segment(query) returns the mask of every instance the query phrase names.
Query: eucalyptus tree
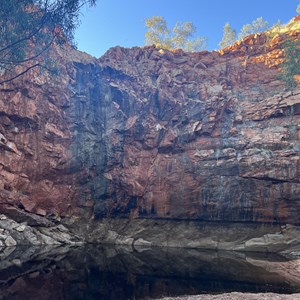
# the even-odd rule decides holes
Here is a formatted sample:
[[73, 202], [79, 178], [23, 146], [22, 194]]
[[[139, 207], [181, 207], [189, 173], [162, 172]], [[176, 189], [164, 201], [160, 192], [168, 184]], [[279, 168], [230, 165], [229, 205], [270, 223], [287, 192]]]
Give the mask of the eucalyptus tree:
[[269, 22], [264, 20], [262, 17], [260, 17], [252, 21], [252, 23], [246, 24], [242, 27], [241, 31], [238, 36], [239, 39], [241, 39], [251, 34], [263, 32], [269, 29]]
[[222, 48], [224, 48], [231, 45], [235, 42], [237, 38], [237, 34], [235, 29], [232, 28], [228, 22], [224, 25], [223, 32], [223, 36], [221, 42], [219, 43], [219, 47]]
[[48, 61], [47, 52], [51, 45], [55, 42], [60, 45], [68, 42], [74, 45], [74, 33], [79, 24], [79, 16], [80, 8], [84, 5], [95, 5], [96, 0], [6, 0], [0, 2], [0, 67], [1, 75], [6, 74], [5, 79], [0, 80], [0, 84], [10, 81], [22, 75], [31, 69], [37, 67], [42, 67], [47, 68]]
[[207, 38], [199, 36], [194, 38], [196, 31], [196, 27], [191, 22], [187, 22], [183, 23], [177, 22], [175, 26], [170, 30], [167, 26], [165, 19], [161, 16], [155, 16], [147, 19], [146, 20], [145, 24], [147, 28], [147, 31], [145, 35], [146, 39], [146, 45], [156, 45], [156, 47], [169, 50], [176, 49], [182, 49], [188, 52], [193, 52], [202, 50], [206, 48]]

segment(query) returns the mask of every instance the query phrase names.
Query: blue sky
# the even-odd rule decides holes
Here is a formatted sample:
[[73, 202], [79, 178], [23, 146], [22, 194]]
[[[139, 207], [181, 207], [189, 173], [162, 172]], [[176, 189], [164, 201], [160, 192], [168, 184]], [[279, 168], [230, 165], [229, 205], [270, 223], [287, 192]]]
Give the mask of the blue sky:
[[75, 36], [79, 50], [84, 51], [94, 56], [98, 57], [105, 53], [109, 48], [119, 45], [124, 47], [143, 46], [145, 43], [145, 19], [154, 16], [163, 16], [167, 22], [169, 28], [173, 27], [177, 21], [183, 22], [190, 21], [197, 27], [197, 34], [208, 37], [208, 50], [217, 49], [223, 33], [223, 26], [228, 21], [232, 27], [239, 31], [244, 24], [250, 23], [258, 17], [262, 17], [271, 24], [275, 23], [279, 18], [284, 24], [297, 14], [296, 9], [297, 5], [300, 4], [300, 0], [187, 0], [98, 0], [96, 7], [82, 9], [81, 24], [77, 31]]

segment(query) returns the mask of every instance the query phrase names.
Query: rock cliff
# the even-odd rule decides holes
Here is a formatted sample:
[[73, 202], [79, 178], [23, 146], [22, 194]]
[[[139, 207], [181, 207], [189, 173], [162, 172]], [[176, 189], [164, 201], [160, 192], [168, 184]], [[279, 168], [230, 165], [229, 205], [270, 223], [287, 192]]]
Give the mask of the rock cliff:
[[[0, 203], [2, 212], [17, 207], [31, 213], [59, 221], [64, 217], [77, 216], [87, 218], [91, 215], [96, 219], [108, 218], [192, 220], [252, 223], [252, 222], [300, 224], [300, 88], [287, 92], [283, 82], [276, 78], [284, 55], [282, 48], [283, 35], [269, 36], [265, 34], [250, 35], [242, 41], [220, 51], [192, 53], [180, 51], [165, 51], [150, 47], [128, 49], [117, 47], [111, 49], [99, 60], [69, 48], [64, 49], [52, 48], [52, 56], [60, 66], [59, 75], [51, 76], [39, 70], [32, 70], [18, 80], [1, 86], [0, 109]], [[299, 33], [295, 31], [288, 34], [296, 37]]]

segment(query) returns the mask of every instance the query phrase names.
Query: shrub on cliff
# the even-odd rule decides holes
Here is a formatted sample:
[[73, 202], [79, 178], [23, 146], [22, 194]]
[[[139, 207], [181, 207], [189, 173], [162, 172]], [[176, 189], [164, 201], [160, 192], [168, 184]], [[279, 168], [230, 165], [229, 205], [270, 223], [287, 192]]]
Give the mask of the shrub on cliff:
[[0, 3], [0, 71], [6, 71], [7, 77], [5, 80], [0, 80], [0, 84], [15, 79], [34, 67], [41, 66], [47, 68], [46, 58], [45, 54], [53, 42], [62, 43], [67, 41], [73, 43], [74, 32], [78, 25], [79, 9], [85, 4], [95, 5], [96, 0], [33, 0], [2, 0]]
[[175, 49], [182, 49], [188, 52], [193, 52], [202, 50], [206, 48], [207, 38], [199, 36], [195, 38], [193, 37], [196, 31], [196, 27], [190, 22], [180, 23], [181, 22], [176, 23], [176, 24], [172, 30], [168, 30], [167, 24], [165, 20], [162, 16], [156, 16], [146, 19], [145, 25], [148, 29], [145, 35], [146, 37], [146, 45], [154, 45], [159, 48], [170, 50]]
[[[243, 25], [239, 34], [238, 35], [238, 39], [242, 39], [248, 35], [256, 33], [264, 32], [265, 31], [269, 28], [269, 22], [262, 19], [264, 18], [260, 17], [247, 24]], [[221, 42], [219, 43], [219, 47], [222, 48], [232, 45], [237, 39], [237, 34], [235, 29], [231, 28], [230, 24], [228, 23], [227, 22], [224, 26], [223, 31], [223, 36]]]
[[296, 77], [300, 75], [300, 41], [299, 37], [297, 40], [292, 40], [290, 37], [284, 44], [284, 51], [285, 59], [281, 66], [281, 74], [277, 77], [282, 80], [283, 80], [288, 88], [293, 89], [296, 85], [297, 84]]
[[219, 43], [219, 47], [222, 48], [224, 48], [231, 45], [235, 42], [237, 38], [237, 34], [235, 29], [231, 28], [230, 24], [228, 23], [227, 22], [224, 26], [223, 31], [223, 36], [221, 42]]
[[258, 33], [266, 31], [269, 27], [269, 22], [262, 19], [264, 18], [260, 17], [254, 20], [253, 20], [251, 24], [246, 24], [242, 27], [241, 31], [238, 36], [240, 40], [241, 39], [242, 39], [248, 35], [256, 33]]

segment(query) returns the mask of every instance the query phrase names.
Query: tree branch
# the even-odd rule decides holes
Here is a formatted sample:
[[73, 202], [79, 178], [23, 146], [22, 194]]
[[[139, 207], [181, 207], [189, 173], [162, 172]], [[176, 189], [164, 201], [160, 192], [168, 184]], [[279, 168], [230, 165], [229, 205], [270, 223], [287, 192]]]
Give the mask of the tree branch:
[[6, 79], [2, 81], [0, 81], [0, 85], [4, 84], [5, 83], [10, 82], [14, 80], [28, 72], [30, 70], [39, 66], [41, 65], [38, 63], [35, 64], [29, 67], [25, 70], [18, 74], [8, 79]]

